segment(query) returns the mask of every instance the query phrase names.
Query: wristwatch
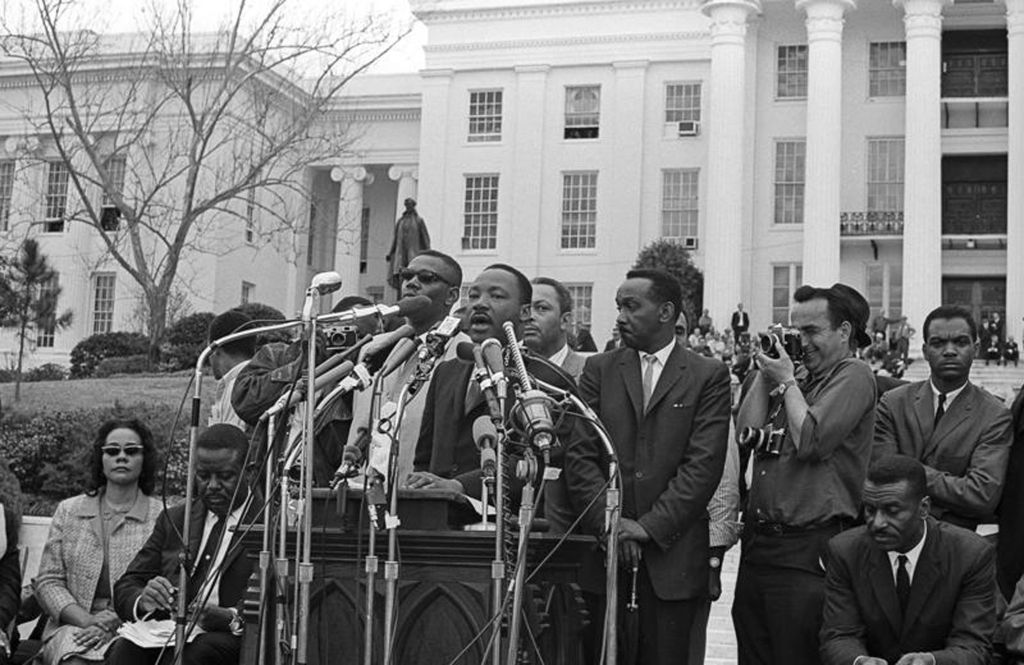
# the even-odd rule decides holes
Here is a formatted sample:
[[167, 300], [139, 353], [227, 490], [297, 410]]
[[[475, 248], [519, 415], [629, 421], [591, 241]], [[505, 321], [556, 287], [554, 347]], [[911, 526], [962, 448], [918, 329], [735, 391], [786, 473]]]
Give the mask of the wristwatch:
[[797, 385], [795, 378], [790, 378], [785, 381], [779, 384], [772, 392], [775, 396], [783, 396], [788, 389]]
[[714, 555], [709, 558], [709, 564], [710, 568], [715, 569], [719, 569], [722, 563], [720, 558]]
[[244, 627], [245, 623], [244, 618], [235, 607], [229, 608], [231, 615], [228, 627], [230, 633], [234, 636], [241, 637], [244, 631]]

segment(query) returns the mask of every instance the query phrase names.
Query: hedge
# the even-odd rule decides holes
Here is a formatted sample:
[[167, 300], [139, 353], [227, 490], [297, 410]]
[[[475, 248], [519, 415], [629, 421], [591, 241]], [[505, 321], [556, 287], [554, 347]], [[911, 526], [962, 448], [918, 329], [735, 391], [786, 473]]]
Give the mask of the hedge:
[[106, 358], [149, 354], [149, 339], [141, 333], [117, 332], [111, 332], [92, 335], [80, 341], [72, 350], [70, 355], [71, 365], [71, 378], [84, 378], [92, 376], [100, 362]]
[[201, 312], [184, 317], [178, 321], [167, 330], [165, 343], [161, 345], [162, 369], [169, 371], [194, 368], [199, 355], [206, 346], [209, 326], [216, 314], [210, 312]]
[[135, 374], [147, 372], [149, 368], [149, 358], [147, 354], [142, 354], [123, 357], [113, 357], [103, 359], [97, 366], [94, 372], [95, 378], [104, 378], [119, 374]]
[[[165, 492], [170, 496], [184, 495], [187, 467], [188, 433], [188, 413], [181, 413], [172, 436], [171, 429], [176, 413], [164, 405], [137, 404], [33, 414], [5, 413], [0, 425], [0, 457], [21, 482], [26, 514], [50, 515], [58, 501], [85, 491], [89, 475], [89, 455], [94, 436], [103, 422], [113, 418], [138, 418], [153, 431], [161, 462], [157, 482], [157, 493]], [[165, 479], [163, 461], [169, 459]]]

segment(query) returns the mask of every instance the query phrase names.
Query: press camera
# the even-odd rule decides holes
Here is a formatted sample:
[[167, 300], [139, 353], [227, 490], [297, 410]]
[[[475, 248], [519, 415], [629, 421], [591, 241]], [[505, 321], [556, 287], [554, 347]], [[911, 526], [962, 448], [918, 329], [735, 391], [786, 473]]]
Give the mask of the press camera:
[[776, 346], [781, 346], [794, 363], [802, 361], [803, 355], [803, 350], [800, 333], [796, 329], [778, 328], [770, 332], [759, 335], [760, 347], [763, 353], [769, 358], [778, 359], [780, 355]]

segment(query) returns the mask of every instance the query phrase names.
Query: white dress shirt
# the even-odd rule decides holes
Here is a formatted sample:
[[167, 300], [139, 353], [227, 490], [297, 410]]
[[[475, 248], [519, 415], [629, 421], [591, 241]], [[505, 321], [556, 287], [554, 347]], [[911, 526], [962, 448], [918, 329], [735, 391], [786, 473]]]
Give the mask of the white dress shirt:
[[[946, 397], [943, 407], [944, 413], [949, 411], [951, 405], [956, 398], [967, 386], [967, 381], [961, 387], [955, 390], [945, 393]], [[933, 382], [929, 381], [933, 395], [933, 414], [938, 412], [938, 401], [941, 391], [938, 390]]]
[[549, 356], [548, 360], [552, 363], [561, 368], [568, 354], [569, 350], [568, 344], [564, 344], [560, 350]]
[[887, 552], [890, 562], [891, 573], [895, 584], [898, 567], [898, 558], [901, 554], [907, 557], [906, 568], [910, 582], [912, 583], [917, 562], [919, 558], [927, 536], [927, 522], [925, 522], [924, 529], [922, 536], [919, 541], [913, 548], [906, 552], [902, 552], [891, 551]]
[[638, 359], [642, 378], [645, 370], [645, 360], [647, 356], [653, 356], [657, 359], [652, 365], [652, 390], [657, 387], [660, 377], [670, 355], [676, 343], [675, 337], [665, 346], [651, 354], [646, 352], [638, 351]]

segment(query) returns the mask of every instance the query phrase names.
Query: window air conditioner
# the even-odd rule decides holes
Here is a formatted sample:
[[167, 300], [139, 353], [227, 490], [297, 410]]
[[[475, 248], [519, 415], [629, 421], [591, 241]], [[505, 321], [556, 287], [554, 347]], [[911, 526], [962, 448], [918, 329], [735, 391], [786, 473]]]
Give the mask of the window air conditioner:
[[697, 136], [700, 132], [700, 121], [678, 121], [678, 136], [682, 137], [689, 136]]
[[695, 236], [687, 236], [683, 238], [683, 246], [685, 249], [694, 250], [698, 249], [698, 238]]

